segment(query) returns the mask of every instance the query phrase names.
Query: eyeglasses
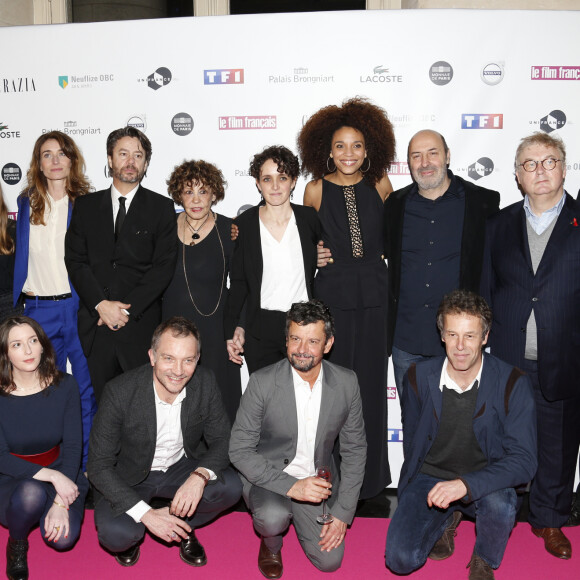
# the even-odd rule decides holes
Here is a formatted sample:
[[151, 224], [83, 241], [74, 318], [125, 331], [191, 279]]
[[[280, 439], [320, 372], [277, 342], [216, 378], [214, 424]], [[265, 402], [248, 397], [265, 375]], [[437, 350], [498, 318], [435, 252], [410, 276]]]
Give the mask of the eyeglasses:
[[556, 166], [557, 162], [562, 161], [559, 159], [547, 158], [541, 161], [528, 160], [523, 163], [519, 164], [518, 167], [522, 167], [527, 172], [534, 172], [537, 168], [540, 163], [544, 169], [548, 171], [552, 171]]

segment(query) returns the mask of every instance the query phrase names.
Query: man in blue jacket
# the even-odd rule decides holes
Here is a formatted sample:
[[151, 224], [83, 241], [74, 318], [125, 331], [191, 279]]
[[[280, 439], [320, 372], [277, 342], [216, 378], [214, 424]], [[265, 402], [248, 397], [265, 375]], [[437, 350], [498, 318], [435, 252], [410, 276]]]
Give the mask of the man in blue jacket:
[[490, 330], [492, 313], [484, 299], [469, 290], [455, 290], [444, 297], [437, 314], [437, 324], [448, 356], [428, 360], [411, 366], [405, 377], [402, 404], [405, 459], [399, 479], [399, 504], [388, 530], [386, 550], [386, 564], [394, 573], [407, 574], [422, 566], [428, 557], [439, 560], [452, 556], [454, 548], [453, 537], [462, 513], [476, 519], [477, 539], [469, 565], [469, 579], [494, 579], [493, 570], [500, 565], [516, 515], [516, 486], [531, 481], [537, 466], [535, 405], [530, 380], [518, 369], [482, 352]]

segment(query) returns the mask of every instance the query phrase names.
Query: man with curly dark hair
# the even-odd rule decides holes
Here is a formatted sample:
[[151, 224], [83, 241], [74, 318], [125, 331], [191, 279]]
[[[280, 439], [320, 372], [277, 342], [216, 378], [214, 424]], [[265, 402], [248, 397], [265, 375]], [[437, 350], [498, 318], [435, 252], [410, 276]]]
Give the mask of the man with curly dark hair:
[[450, 152], [444, 137], [435, 131], [423, 130], [413, 135], [408, 148], [408, 162], [413, 180], [412, 184], [393, 193], [385, 204], [385, 249], [389, 266], [389, 296], [388, 353], [392, 355], [396, 385], [401, 398], [404, 374], [412, 363], [444, 353], [436, 325], [435, 313], [443, 296], [457, 287], [478, 291], [482, 266], [486, 219], [499, 210], [499, 193], [475, 185], [456, 176], [449, 170]]

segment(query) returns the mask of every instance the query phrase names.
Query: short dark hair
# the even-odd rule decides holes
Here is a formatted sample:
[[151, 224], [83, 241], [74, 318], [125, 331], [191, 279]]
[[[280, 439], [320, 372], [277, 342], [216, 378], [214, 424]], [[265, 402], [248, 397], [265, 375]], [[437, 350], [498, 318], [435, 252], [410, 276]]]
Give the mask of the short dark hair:
[[38, 338], [43, 350], [38, 368], [38, 373], [40, 380], [41, 388], [43, 389], [49, 386], [58, 384], [63, 377], [63, 373], [57, 369], [55, 351], [48, 337], [40, 324], [34, 319], [24, 316], [15, 315], [7, 318], [0, 324], [0, 394], [7, 395], [17, 388], [13, 380], [12, 364], [8, 355], [10, 331], [17, 326], [26, 325], [30, 326]]
[[324, 322], [324, 326], [325, 340], [327, 341], [334, 336], [335, 331], [334, 320], [329, 308], [322, 302], [316, 299], [312, 299], [307, 302], [301, 302], [293, 303], [286, 316], [286, 337], [288, 337], [290, 325], [293, 322], [301, 326], [316, 323], [320, 321]]
[[168, 330], [174, 338], [185, 338], [192, 335], [198, 342], [198, 355], [201, 350], [201, 337], [197, 326], [190, 320], [181, 316], [175, 316], [166, 320], [157, 326], [152, 336], [151, 343], [151, 348], [155, 353], [158, 346], [162, 335]]
[[277, 164], [277, 169], [279, 173], [285, 173], [293, 179], [297, 179], [300, 172], [300, 166], [298, 158], [292, 151], [285, 147], [280, 145], [276, 145], [265, 148], [262, 152], [255, 155], [251, 161], [249, 170], [252, 177], [259, 181], [260, 177], [260, 172], [262, 167], [266, 161], [271, 160]]
[[[113, 131], [108, 135], [106, 144], [107, 150], [107, 156], [112, 156], [114, 148], [119, 140], [125, 137], [135, 138], [138, 139], [145, 154], [145, 160], [148, 167], [152, 154], [152, 146], [150, 141], [144, 133], [134, 127], [126, 126]], [[111, 176], [111, 170], [109, 167], [109, 176]]]
[[463, 289], [457, 289], [445, 295], [439, 306], [437, 314], [437, 325], [441, 334], [443, 334], [444, 328], [444, 316], [452, 314], [465, 314], [481, 318], [482, 324], [482, 337], [485, 337], [491, 328], [492, 320], [492, 311], [484, 298], [474, 292]]

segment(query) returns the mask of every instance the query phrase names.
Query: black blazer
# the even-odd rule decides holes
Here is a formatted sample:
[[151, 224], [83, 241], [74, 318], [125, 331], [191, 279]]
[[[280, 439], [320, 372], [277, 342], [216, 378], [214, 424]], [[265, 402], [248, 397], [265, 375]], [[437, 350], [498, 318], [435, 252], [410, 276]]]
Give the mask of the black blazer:
[[[157, 433], [156, 415], [152, 368], [149, 363], [119, 376], [107, 384], [92, 426], [87, 468], [89, 479], [94, 486], [111, 504], [114, 516], [120, 515], [138, 503], [141, 498], [133, 488], [149, 475], [155, 452]], [[213, 372], [199, 366], [185, 388], [186, 394], [181, 407], [181, 425], [184, 447], [187, 457], [197, 457], [200, 465], [214, 471], [219, 478], [229, 464], [228, 451], [230, 426]]]
[[580, 228], [580, 203], [566, 193], [566, 198], [535, 274], [532, 267], [523, 201], [510, 205], [489, 220], [481, 285], [481, 292], [492, 308], [493, 322], [488, 342], [494, 355], [515, 366], [522, 368], [525, 356], [526, 326], [533, 307], [537, 329], [539, 382], [542, 392], [549, 401], [561, 400], [578, 395], [580, 370]]
[[[246, 301], [246, 331], [256, 336], [260, 336], [260, 304], [263, 263], [259, 221], [259, 205], [247, 210], [236, 219], [239, 230], [230, 270], [230, 288], [224, 316], [224, 328], [226, 339], [231, 338], [239, 321], [242, 309]], [[321, 227], [317, 213], [313, 208], [299, 205], [291, 204], [296, 220], [302, 248], [306, 286], [309, 298], [312, 298], [312, 285], [316, 270], [317, 256], [316, 245], [321, 238]]]
[[[500, 193], [480, 187], [459, 177], [455, 176], [465, 190], [465, 210], [463, 224], [460, 263], [460, 287], [475, 292], [479, 291], [485, 237], [486, 219], [499, 211]], [[417, 187], [415, 183], [392, 193], [386, 200], [384, 216], [385, 254], [388, 259], [389, 277], [389, 314], [387, 326], [387, 348], [389, 356], [392, 350], [400, 291], [403, 227], [406, 201], [411, 190]]]
[[119, 238], [115, 242], [111, 190], [107, 189], [77, 198], [65, 240], [65, 261], [70, 278], [80, 298], [78, 318], [79, 336], [86, 356], [90, 355], [99, 317], [94, 307], [103, 300], [118, 300], [131, 305], [129, 323], [118, 331], [111, 333], [111, 340], [128, 344], [141, 344], [149, 341], [152, 333], [161, 318], [160, 298], [172, 279], [177, 253], [177, 241], [175, 212], [172, 200], [140, 186], [129, 208]]

